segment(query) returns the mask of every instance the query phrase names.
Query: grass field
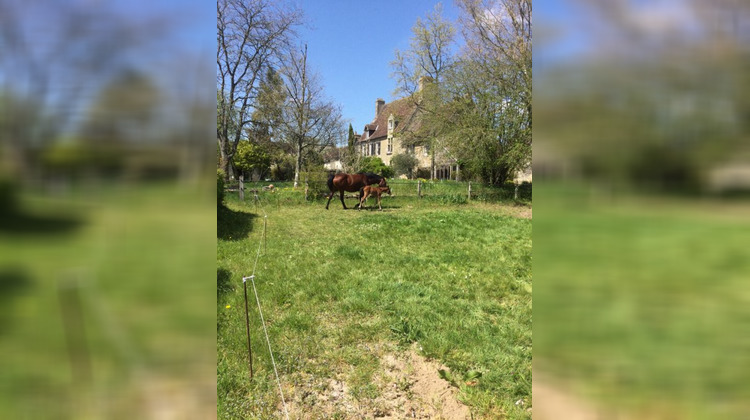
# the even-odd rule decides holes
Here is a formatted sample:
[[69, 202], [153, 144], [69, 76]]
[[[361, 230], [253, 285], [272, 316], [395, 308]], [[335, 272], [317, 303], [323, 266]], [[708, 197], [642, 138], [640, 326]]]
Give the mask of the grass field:
[[214, 364], [213, 309], [213, 286], [210, 281], [214, 264], [214, 240], [212, 188], [206, 184], [183, 188], [170, 185], [108, 185], [73, 192], [69, 197], [53, 199], [34, 195], [25, 196], [20, 210], [4, 214], [0, 228], [0, 362], [0, 418], [153, 418], [149, 398], [159, 400], [173, 409], [184, 409], [188, 401], [193, 412], [213, 413], [215, 402], [211, 378]]
[[[324, 400], [331, 392], [331, 383], [341, 384], [356, 413], [383, 413], [388, 382], [383, 366], [385, 359], [415, 349], [422, 357], [443, 363], [450, 371], [444, 374], [459, 390], [458, 398], [469, 406], [475, 418], [529, 418], [531, 404], [531, 219], [515, 216], [530, 213], [530, 209], [509, 204], [443, 204], [427, 200], [387, 197], [383, 200], [384, 211], [343, 211], [338, 201], [326, 212], [324, 200], [305, 205], [278, 201], [265, 195], [261, 202], [268, 217], [267, 249], [262, 249], [254, 274], [286, 400], [311, 418], [349, 418], [353, 412]], [[242, 204], [230, 193], [226, 209], [219, 210], [217, 283], [218, 383], [218, 418], [278, 418], [282, 406], [251, 288], [250, 313], [255, 375], [251, 383], [248, 373], [242, 276], [251, 275], [263, 227], [262, 211], [249, 200]], [[407, 380], [394, 385], [410, 396], [412, 383]], [[390, 415], [404, 415], [391, 409]]]
[[625, 413], [631, 418], [683, 418], [687, 419], [750, 418], [750, 343], [748, 339], [750, 290], [747, 282], [750, 277], [750, 221], [747, 203], [697, 203], [684, 200], [642, 199], [598, 201], [586, 193], [574, 189], [562, 195], [553, 190], [539, 194], [550, 199], [540, 204], [535, 219], [534, 368], [567, 380], [570, 388], [591, 396], [600, 404]]

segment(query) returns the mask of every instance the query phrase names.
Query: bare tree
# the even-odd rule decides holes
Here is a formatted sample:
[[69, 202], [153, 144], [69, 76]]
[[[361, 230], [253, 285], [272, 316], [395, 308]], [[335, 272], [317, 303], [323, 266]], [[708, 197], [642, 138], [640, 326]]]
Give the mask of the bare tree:
[[340, 108], [326, 97], [317, 75], [311, 72], [307, 63], [307, 45], [301, 52], [291, 51], [282, 70], [287, 90], [287, 100], [283, 110], [281, 129], [286, 140], [293, 146], [295, 155], [295, 164], [294, 187], [298, 185], [304, 157], [310, 152], [321, 153], [327, 146], [336, 145], [337, 141], [345, 138], [345, 130]]
[[217, 86], [217, 140], [220, 151], [220, 165], [229, 177], [232, 171], [231, 162], [245, 128], [250, 122], [258, 91], [258, 85], [267, 68], [276, 62], [282, 53], [287, 50], [290, 41], [294, 34], [294, 27], [301, 22], [301, 13], [268, 0], [218, 0], [217, 5]]

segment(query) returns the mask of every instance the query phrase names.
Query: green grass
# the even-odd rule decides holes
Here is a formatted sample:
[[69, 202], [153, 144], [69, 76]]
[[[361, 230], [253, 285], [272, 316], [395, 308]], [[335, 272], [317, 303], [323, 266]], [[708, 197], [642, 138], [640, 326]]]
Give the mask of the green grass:
[[[541, 206], [535, 216], [535, 280], [534, 307], [535, 365], [557, 376], [572, 379], [582, 391], [597, 396], [603, 404], [634, 413], [635, 418], [748, 418], [750, 414], [750, 341], [746, 332], [750, 321], [748, 283], [750, 276], [750, 222], [747, 211], [722, 204], [708, 206], [682, 201], [636, 199], [617, 202], [597, 202], [578, 190], [573, 200], [557, 198]], [[555, 198], [556, 192], [550, 191], [541, 196]]]
[[[328, 379], [337, 378], [347, 383], [349, 392], [361, 404], [368, 405], [382, 393], [371, 379], [381, 370], [380, 357], [387, 352], [400, 352], [416, 342], [423, 348], [423, 355], [446, 364], [458, 378], [473, 370], [483, 373], [476, 386], [461, 385], [460, 399], [467, 403], [477, 418], [530, 418], [531, 397], [531, 221], [510, 216], [505, 206], [484, 204], [440, 205], [423, 200], [383, 198], [384, 211], [343, 211], [339, 202], [331, 202], [331, 210], [324, 210], [325, 202], [297, 205], [276, 203], [273, 198], [262, 199], [268, 216], [268, 250], [262, 250], [256, 271], [256, 282], [287, 401], [298, 398], [310, 413], [316, 413], [315, 395], [296, 395], [303, 389], [324, 387]], [[256, 374], [252, 383], [248, 378], [242, 277], [251, 275], [263, 224], [262, 212], [250, 201], [241, 204], [230, 194], [227, 212], [234, 222], [219, 219], [219, 231], [226, 231], [218, 246], [218, 410], [220, 418], [275, 418], [280, 401], [251, 288], [251, 328]], [[250, 226], [231, 233], [233, 225]], [[513, 404], [520, 399], [526, 400], [523, 407]]]
[[[214, 240], [214, 226], [205, 222], [215, 215], [210, 186], [193, 186], [189, 189], [166, 185], [127, 186], [108, 185], [100, 190], [84, 189], [62, 200], [27, 195], [22, 202], [23, 209], [5, 219], [0, 229], [0, 351], [0, 418], [130, 418], [148, 415], [139, 403], [145, 383], [138, 378], [138, 370], [143, 369], [151, 375], [184, 383], [201, 375], [195, 370], [213, 364], [213, 290], [199, 279], [212, 276]], [[60, 285], [76, 284], [81, 302], [82, 322], [65, 327], [65, 309], [58, 294]], [[70, 361], [66, 339], [72, 337], [76, 343], [77, 354], [87, 353], [91, 369], [91, 379], [77, 381]], [[209, 191], [201, 196], [196, 191]]]
[[[423, 180], [418, 188], [418, 180], [391, 179], [387, 182], [396, 198], [414, 198], [421, 194], [422, 198], [428, 201], [446, 204], [464, 204], [469, 201], [468, 192], [468, 182], [463, 181], [459, 182], [450, 180]], [[518, 199], [514, 200], [514, 186], [511, 182], [503, 186], [497, 186], [481, 183], [471, 182], [471, 201], [494, 203], [502, 201], [511, 203], [516, 201], [520, 204], [530, 205], [532, 192], [530, 183], [525, 183], [520, 186], [518, 192]], [[296, 191], [291, 181], [273, 181], [269, 182], [245, 182], [245, 190], [257, 190], [260, 196], [274, 200], [289, 201], [293, 196], [295, 202], [300, 203], [304, 202], [304, 182], [300, 182], [300, 186]], [[323, 195], [328, 194], [329, 190], [325, 182], [309, 182], [310, 199], [314, 195]], [[273, 194], [262, 189], [272, 183], [277, 191]], [[237, 182], [231, 184], [231, 188], [237, 188]], [[252, 193], [248, 193], [248, 197], [252, 199]]]

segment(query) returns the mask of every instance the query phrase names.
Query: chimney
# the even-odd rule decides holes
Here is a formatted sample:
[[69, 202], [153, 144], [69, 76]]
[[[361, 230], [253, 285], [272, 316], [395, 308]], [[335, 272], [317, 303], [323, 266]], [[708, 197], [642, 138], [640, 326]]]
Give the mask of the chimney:
[[421, 92], [424, 88], [426, 84], [431, 83], [432, 83], [433, 79], [429, 76], [422, 76], [419, 78], [418, 87], [418, 92]]
[[385, 103], [385, 102], [382, 98], [378, 98], [377, 100], [376, 98], [376, 113], [375, 115], [377, 119], [377, 117], [383, 107]]

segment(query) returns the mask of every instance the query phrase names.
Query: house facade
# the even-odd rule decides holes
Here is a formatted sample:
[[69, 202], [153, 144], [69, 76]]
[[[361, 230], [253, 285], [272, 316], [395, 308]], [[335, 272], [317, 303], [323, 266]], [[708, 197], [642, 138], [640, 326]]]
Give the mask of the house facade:
[[[411, 96], [387, 103], [381, 98], [376, 99], [375, 116], [371, 123], [365, 125], [363, 131], [356, 144], [357, 150], [361, 156], [370, 156], [379, 157], [386, 165], [390, 165], [394, 154], [413, 154], [418, 160], [418, 169], [432, 171], [432, 155], [427, 145], [415, 145], [407, 146], [401, 142], [406, 133], [418, 130], [422, 122], [417, 105]], [[435, 156], [435, 170], [433, 177], [439, 179], [455, 179], [456, 164], [453, 160], [447, 157], [445, 153], [437, 152]]]

